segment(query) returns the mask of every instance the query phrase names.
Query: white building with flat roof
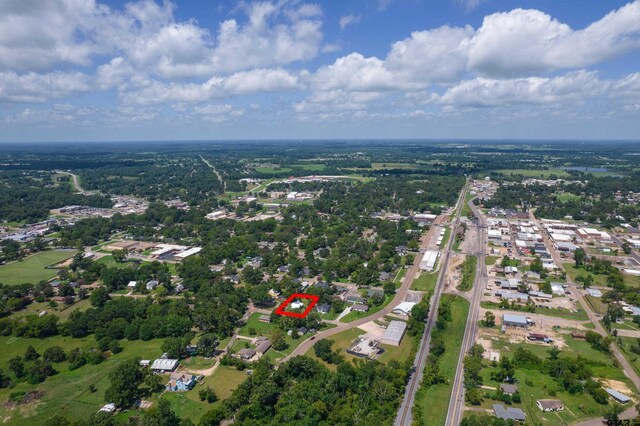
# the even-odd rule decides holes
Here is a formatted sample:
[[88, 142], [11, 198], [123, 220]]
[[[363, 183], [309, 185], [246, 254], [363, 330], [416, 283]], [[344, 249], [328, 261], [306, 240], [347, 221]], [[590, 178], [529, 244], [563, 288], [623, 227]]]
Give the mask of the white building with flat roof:
[[394, 320], [390, 322], [381, 339], [381, 343], [390, 345], [395, 346], [399, 346], [406, 331], [407, 323], [403, 321]]
[[440, 252], [435, 250], [427, 250], [424, 255], [420, 264], [420, 269], [427, 271], [433, 271], [435, 267], [438, 257], [439, 259]]

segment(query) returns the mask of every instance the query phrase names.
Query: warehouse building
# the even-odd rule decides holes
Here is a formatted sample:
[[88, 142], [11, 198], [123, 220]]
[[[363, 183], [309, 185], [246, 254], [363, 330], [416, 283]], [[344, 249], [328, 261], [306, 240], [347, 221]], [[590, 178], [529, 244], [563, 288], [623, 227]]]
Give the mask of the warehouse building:
[[503, 325], [509, 327], [520, 327], [527, 328], [529, 324], [527, 317], [523, 315], [505, 314], [503, 316]]
[[420, 269], [427, 271], [433, 271], [440, 253], [439, 251], [431, 250], [426, 251], [420, 264]]
[[399, 346], [406, 331], [407, 323], [403, 321], [394, 320], [389, 323], [386, 329], [381, 340], [381, 343], [390, 345], [395, 346]]

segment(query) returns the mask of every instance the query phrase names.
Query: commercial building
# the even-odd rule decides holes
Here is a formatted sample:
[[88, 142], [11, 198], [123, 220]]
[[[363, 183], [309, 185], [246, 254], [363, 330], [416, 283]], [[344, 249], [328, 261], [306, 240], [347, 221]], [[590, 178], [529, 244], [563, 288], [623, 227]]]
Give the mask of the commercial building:
[[420, 269], [427, 271], [433, 271], [440, 254], [441, 252], [433, 250], [429, 250], [425, 252], [425, 253], [420, 264]]
[[381, 343], [390, 345], [395, 346], [399, 346], [406, 331], [407, 323], [403, 321], [394, 320], [390, 322], [381, 339]]
[[509, 327], [520, 327], [527, 328], [529, 324], [529, 321], [525, 315], [503, 314], [503, 320], [502, 325]]

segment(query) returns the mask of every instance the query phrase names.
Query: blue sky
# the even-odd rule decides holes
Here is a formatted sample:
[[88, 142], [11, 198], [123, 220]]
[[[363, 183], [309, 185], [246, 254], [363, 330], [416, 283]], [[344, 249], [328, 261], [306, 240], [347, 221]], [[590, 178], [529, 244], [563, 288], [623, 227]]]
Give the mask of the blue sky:
[[522, 139], [640, 139], [640, 1], [619, 1], [375, 0], [308, 2], [295, 0], [251, 1], [177, 1], [7, 0], [0, 3], [0, 141], [184, 140], [213, 139], [517, 138]]

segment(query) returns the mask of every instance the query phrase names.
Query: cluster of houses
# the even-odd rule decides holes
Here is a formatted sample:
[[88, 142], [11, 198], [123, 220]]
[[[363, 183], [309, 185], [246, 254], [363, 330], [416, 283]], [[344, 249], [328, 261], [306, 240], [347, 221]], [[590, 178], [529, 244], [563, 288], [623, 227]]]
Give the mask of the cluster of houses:
[[[526, 414], [521, 408], [513, 407], [506, 407], [502, 404], [494, 404], [492, 406], [495, 417], [503, 420], [524, 423], [526, 420]], [[562, 401], [557, 399], [537, 399], [536, 404], [537, 408], [544, 412], [554, 412], [563, 411], [565, 407]], [[617, 390], [610, 388], [603, 388], [613, 400], [621, 404], [625, 404], [631, 401], [631, 399]], [[509, 384], [501, 384], [500, 388], [505, 394], [512, 395], [519, 391], [517, 385]]]

